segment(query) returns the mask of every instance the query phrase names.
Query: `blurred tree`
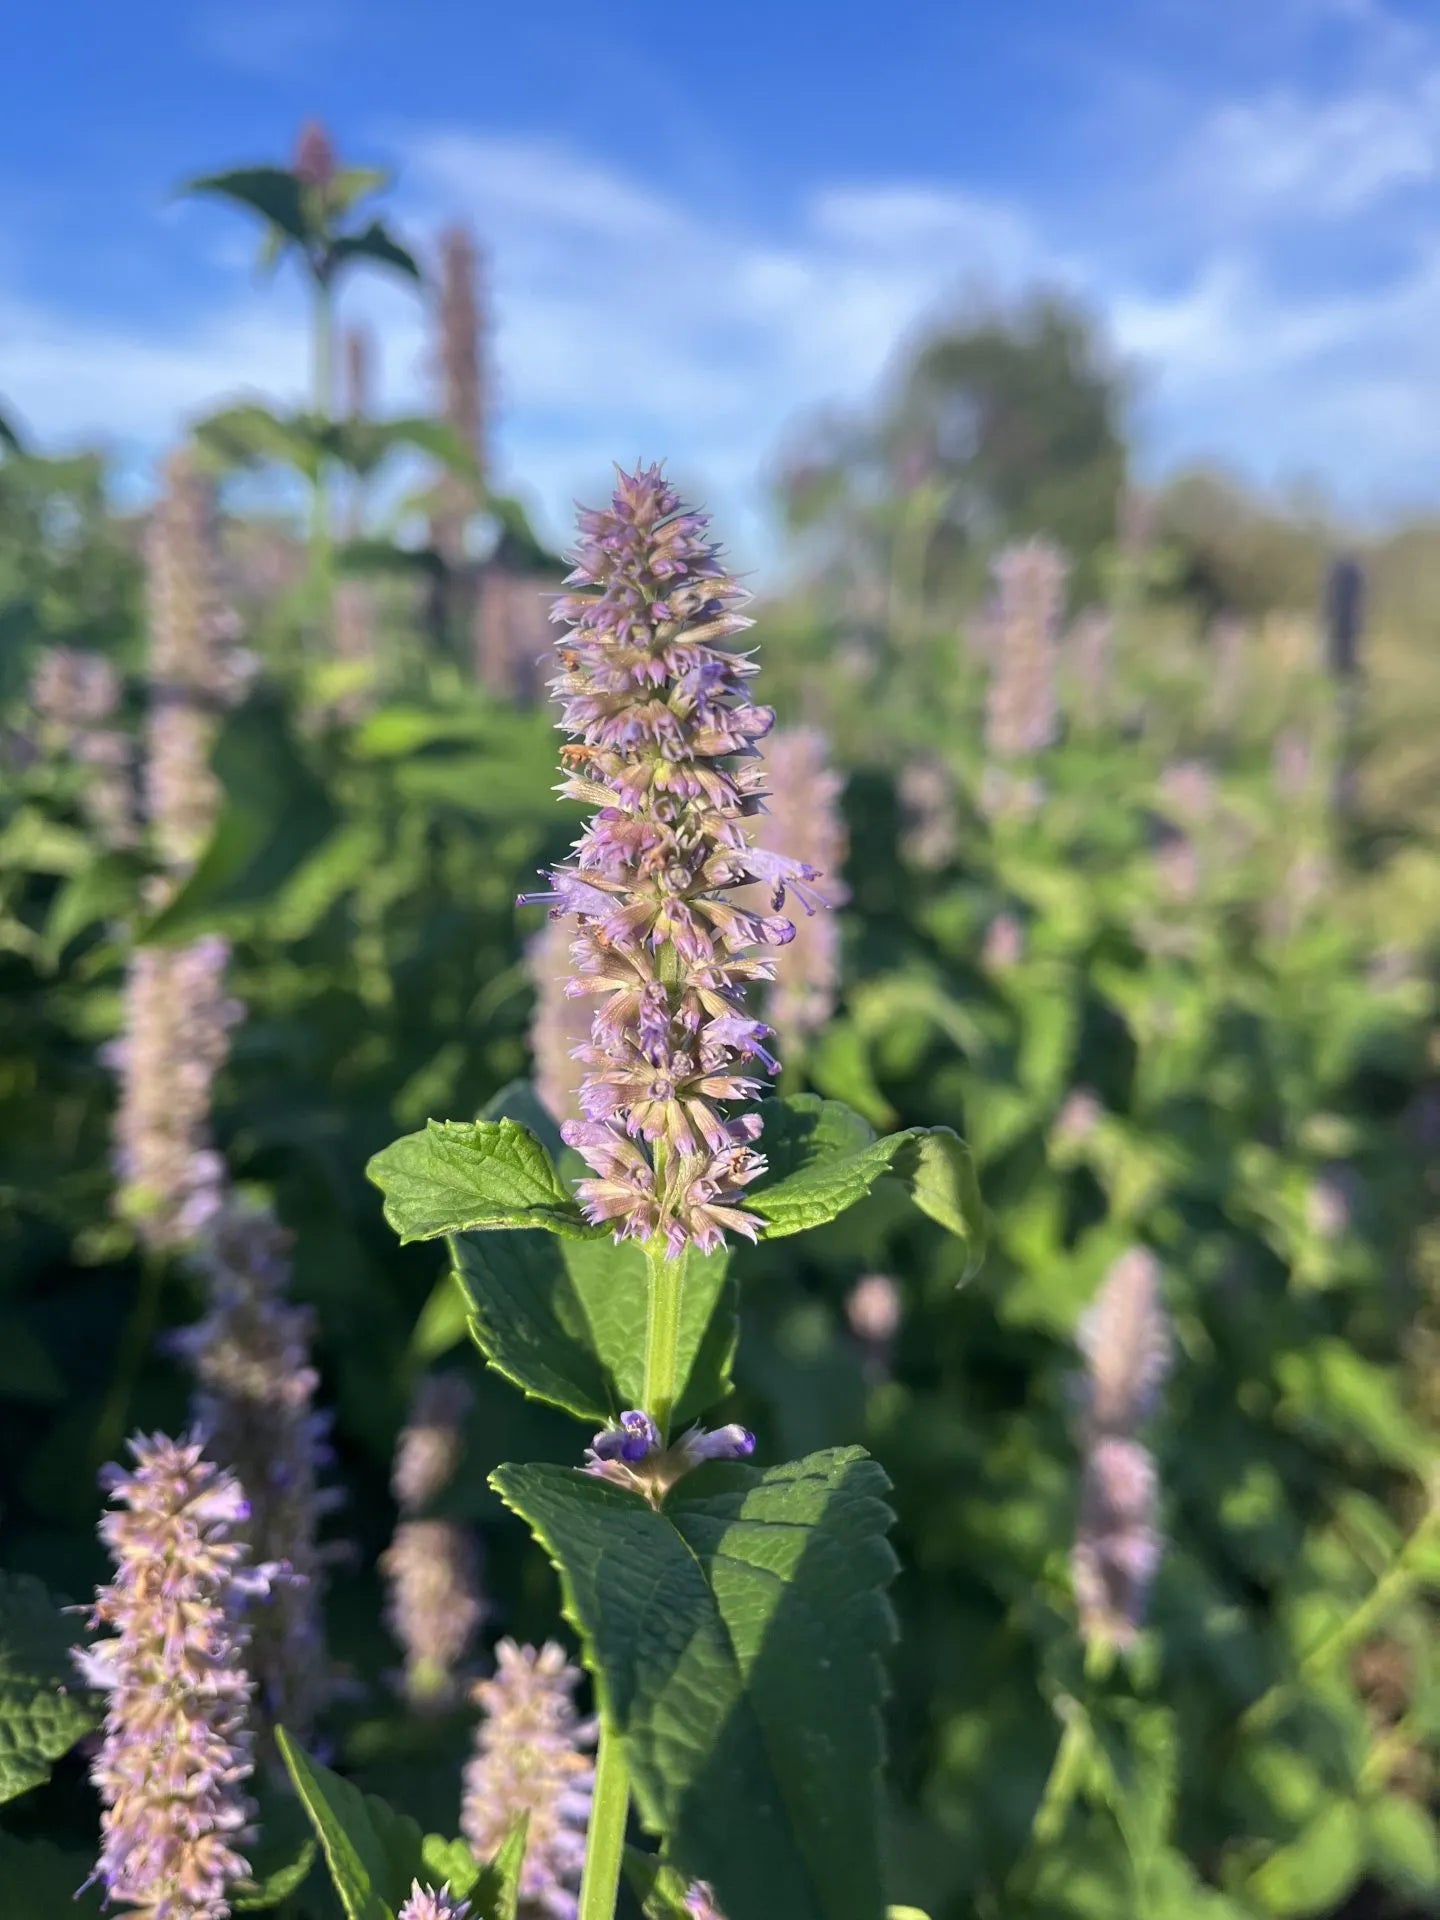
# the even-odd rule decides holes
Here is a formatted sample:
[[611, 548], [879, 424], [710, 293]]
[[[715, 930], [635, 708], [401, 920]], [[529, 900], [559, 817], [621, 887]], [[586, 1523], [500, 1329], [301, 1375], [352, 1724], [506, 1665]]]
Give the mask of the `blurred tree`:
[[1006, 542], [1042, 534], [1060, 543], [1075, 560], [1081, 592], [1091, 586], [1114, 538], [1117, 500], [1125, 478], [1124, 383], [1090, 317], [1064, 296], [1044, 292], [1016, 309], [952, 323], [921, 341], [904, 362], [889, 397], [868, 422], [828, 415], [813, 422], [793, 450], [781, 477], [781, 497], [789, 527], [819, 549], [827, 568], [844, 555], [850, 567], [888, 580], [899, 566], [908, 589], [926, 598], [972, 587], [982, 579], [985, 555]]
[[1319, 598], [1327, 558], [1334, 549], [1335, 534], [1314, 509], [1291, 513], [1267, 506], [1237, 480], [1217, 470], [1199, 467], [1180, 473], [1161, 490], [1155, 504], [1155, 538], [1172, 553], [1170, 575], [1177, 595], [1193, 603], [1206, 619], [1225, 613], [1259, 615], [1276, 609], [1314, 608]]

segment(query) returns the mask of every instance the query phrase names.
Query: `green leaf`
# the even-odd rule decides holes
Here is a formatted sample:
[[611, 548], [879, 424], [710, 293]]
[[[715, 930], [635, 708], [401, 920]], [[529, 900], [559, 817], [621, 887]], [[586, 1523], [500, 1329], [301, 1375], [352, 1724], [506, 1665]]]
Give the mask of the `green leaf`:
[[[545, 1231], [497, 1235], [464, 1234], [453, 1237], [454, 1280], [465, 1300], [471, 1336], [494, 1368], [529, 1395], [591, 1421], [602, 1422], [625, 1408], [642, 1405], [649, 1281], [644, 1254], [632, 1241], [617, 1246], [609, 1239], [559, 1240]], [[737, 1335], [736, 1293], [723, 1248], [710, 1256], [687, 1256], [681, 1304], [677, 1420], [693, 1420], [728, 1393]]]
[[1250, 1877], [1245, 1890], [1270, 1914], [1296, 1916], [1326, 1913], [1341, 1905], [1357, 1881], [1365, 1864], [1364, 1819], [1360, 1808], [1350, 1802], [1335, 1800], [1291, 1842], [1277, 1849]]
[[1365, 1814], [1367, 1849], [1371, 1867], [1390, 1886], [1417, 1900], [1428, 1900], [1440, 1891], [1440, 1839], [1434, 1822], [1419, 1804], [1397, 1794], [1386, 1794], [1367, 1808]]
[[512, 1825], [494, 1859], [481, 1868], [472, 1888], [462, 1889], [451, 1879], [452, 1891], [461, 1892], [470, 1899], [472, 1920], [518, 1920], [521, 1879], [525, 1858], [529, 1825], [529, 1814], [520, 1815]]
[[139, 862], [131, 855], [116, 852], [100, 854], [59, 888], [45, 923], [45, 941], [52, 963], [56, 963], [74, 938], [98, 923], [117, 920], [133, 910], [138, 897], [142, 874]]
[[476, 454], [449, 423], [424, 416], [400, 416], [386, 420], [354, 419], [335, 424], [335, 449], [337, 456], [362, 476], [370, 474], [389, 456], [398, 451], [418, 451], [429, 455], [458, 476], [478, 482], [479, 470]]
[[99, 1920], [103, 1913], [101, 1888], [96, 1884], [79, 1891], [94, 1870], [94, 1855], [64, 1850], [43, 1839], [24, 1839], [0, 1830], [0, 1882], [5, 1920], [92, 1920]]
[[179, 190], [183, 193], [222, 197], [255, 213], [288, 238], [303, 245], [313, 236], [307, 215], [301, 182], [288, 170], [271, 166], [261, 166], [196, 177], [186, 182]]
[[337, 819], [323, 786], [306, 765], [282, 707], [268, 696], [255, 697], [225, 723], [216, 744], [211, 762], [224, 794], [215, 828], [188, 881], [137, 936], [142, 943], [176, 944], [208, 931], [236, 931], [266, 917], [274, 896], [299, 872], [333, 832]]
[[0, 1802], [9, 1800], [48, 1780], [53, 1764], [98, 1722], [70, 1652], [79, 1635], [39, 1581], [26, 1575], [0, 1572]]
[[366, 1175], [385, 1195], [384, 1214], [403, 1244], [462, 1233], [507, 1228], [541, 1227], [550, 1232], [581, 1237], [595, 1234], [560, 1179], [544, 1146], [527, 1128], [507, 1118], [496, 1121], [455, 1122], [429, 1121], [425, 1130], [404, 1136], [372, 1157]]
[[367, 260], [390, 268], [418, 283], [423, 281], [423, 274], [413, 255], [389, 231], [380, 220], [373, 220], [357, 233], [339, 236], [332, 244], [329, 251], [330, 260], [336, 264], [351, 260]]
[[728, 1920], [873, 1920], [883, 1908], [878, 1836], [883, 1661], [894, 1627], [881, 1591], [895, 1572], [885, 1474], [860, 1449], [836, 1449], [767, 1470], [711, 1465], [686, 1478], [658, 1511], [641, 1498], [602, 1480], [552, 1465], [504, 1466], [491, 1477], [498, 1494], [531, 1526], [560, 1570], [567, 1614], [584, 1638], [604, 1711], [623, 1734], [638, 1809], [680, 1873], [709, 1881]]
[[391, 1920], [423, 1868], [423, 1838], [419, 1826], [307, 1756], [283, 1729], [277, 1729], [277, 1742], [299, 1798], [316, 1832], [347, 1920]]
[[984, 1252], [984, 1213], [969, 1152], [961, 1138], [948, 1128], [913, 1128], [877, 1139], [865, 1119], [844, 1105], [811, 1094], [764, 1102], [760, 1109], [764, 1126], [762, 1144], [770, 1174], [765, 1184], [748, 1192], [745, 1205], [764, 1220], [763, 1238], [782, 1237], [828, 1223], [862, 1199], [887, 1175], [902, 1179], [923, 1212], [970, 1245], [967, 1275], [976, 1271]]
[[198, 444], [222, 467], [252, 467], [270, 464], [291, 467], [312, 482], [316, 479], [326, 453], [324, 425], [308, 414], [282, 416], [258, 404], [248, 403], [225, 408], [199, 422], [194, 429]]
[[328, 207], [341, 212], [347, 212], [360, 200], [382, 191], [388, 186], [392, 177], [388, 170], [378, 168], [347, 167], [337, 169], [326, 184], [325, 197]]

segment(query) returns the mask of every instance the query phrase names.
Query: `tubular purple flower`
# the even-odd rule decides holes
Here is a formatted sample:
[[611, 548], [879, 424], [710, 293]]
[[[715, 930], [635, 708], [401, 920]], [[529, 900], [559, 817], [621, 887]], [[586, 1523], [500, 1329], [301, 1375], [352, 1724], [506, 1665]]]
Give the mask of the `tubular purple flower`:
[[1169, 1363], [1169, 1331], [1158, 1295], [1159, 1270], [1153, 1254], [1133, 1247], [1116, 1261], [1081, 1324], [1078, 1338], [1086, 1363], [1081, 1385], [1083, 1467], [1077, 1533], [1072, 1555], [1072, 1575], [1082, 1634], [1087, 1642], [1122, 1647], [1132, 1644], [1141, 1624], [1162, 1546], [1158, 1528], [1158, 1482], [1153, 1459], [1135, 1435], [1152, 1411]]
[[[829, 766], [826, 739], [817, 729], [801, 728], [774, 732], [767, 744], [763, 761], [769, 789], [768, 811], [774, 819], [776, 838], [816, 872], [826, 874], [826, 905], [834, 910], [848, 902], [849, 892], [840, 877], [848, 852], [848, 835], [839, 807], [845, 778]], [[794, 1051], [823, 1028], [835, 1007], [840, 975], [839, 927], [831, 912], [813, 914], [796, 923], [795, 939], [776, 950], [774, 979], [765, 996], [765, 1010], [784, 1051]]]
[[752, 1457], [756, 1444], [754, 1433], [734, 1423], [712, 1431], [696, 1425], [667, 1448], [655, 1420], [639, 1409], [621, 1413], [617, 1423], [595, 1434], [585, 1454], [583, 1471], [634, 1491], [658, 1506], [671, 1487], [695, 1467], [709, 1460], [739, 1461]]
[[[752, 950], [785, 945], [796, 930], [780, 912], [792, 891], [808, 913], [819, 906], [810, 865], [754, 848], [744, 822], [761, 809], [765, 779], [753, 762], [774, 715], [752, 703], [745, 688], [755, 664], [725, 643], [751, 623], [737, 611], [747, 596], [722, 566], [703, 514], [685, 510], [657, 466], [620, 476], [610, 509], [580, 512], [577, 563], [551, 615], [571, 629], [557, 645], [563, 671], [551, 682], [569, 735], [561, 793], [596, 807], [569, 863], [551, 873], [549, 891], [529, 897], [577, 920], [572, 991], [600, 998], [582, 1060], [581, 1116], [561, 1129], [594, 1172], [578, 1189], [586, 1217], [622, 1238], [658, 1239], [672, 1257], [692, 1245], [713, 1251], [729, 1232], [756, 1237], [759, 1221], [743, 1209], [744, 1190], [762, 1170], [756, 1114], [726, 1117], [725, 1107], [754, 1100], [763, 1088], [750, 1062], [771, 1071], [767, 1026], [746, 1013], [749, 984], [774, 978], [774, 964]], [[768, 913], [745, 910], [727, 896], [758, 881], [766, 886]]]
[[253, 1769], [248, 1714], [253, 1686], [243, 1667], [249, 1635], [242, 1616], [245, 1601], [265, 1594], [276, 1569], [246, 1565], [249, 1551], [237, 1536], [249, 1514], [238, 1481], [203, 1458], [200, 1443], [157, 1435], [132, 1439], [133, 1471], [107, 1466], [100, 1477], [114, 1504], [99, 1525], [116, 1567], [114, 1583], [99, 1590], [89, 1619], [93, 1628], [111, 1628], [114, 1636], [74, 1655], [85, 1680], [108, 1694], [105, 1733], [90, 1774], [103, 1802], [101, 1851], [96, 1871], [108, 1897], [163, 1920], [227, 1920], [230, 1888], [250, 1871], [241, 1850], [251, 1837], [253, 1807], [244, 1786]]
[[437, 1891], [416, 1881], [412, 1882], [412, 1890], [398, 1913], [397, 1920], [467, 1920], [470, 1910], [469, 1902], [455, 1899], [450, 1893], [448, 1883]]
[[266, 1206], [231, 1195], [201, 1239], [195, 1262], [206, 1278], [209, 1306], [206, 1317], [173, 1339], [197, 1378], [191, 1414], [211, 1456], [236, 1473], [248, 1497], [249, 1515], [240, 1532], [257, 1562], [283, 1562], [290, 1571], [254, 1622], [250, 1668], [257, 1682], [264, 1719], [306, 1741], [331, 1689], [323, 1622], [325, 1551], [316, 1543], [322, 1515], [337, 1504], [338, 1495], [320, 1484], [330, 1460], [329, 1418], [314, 1407], [319, 1380], [310, 1358], [315, 1329], [311, 1312], [290, 1302], [290, 1238]]
[[725, 1920], [715, 1901], [713, 1891], [706, 1882], [693, 1882], [685, 1894], [683, 1903], [687, 1914], [694, 1920]]
[[464, 1772], [461, 1831], [478, 1859], [494, 1857], [517, 1817], [529, 1814], [528, 1840], [520, 1887], [521, 1902], [556, 1920], [575, 1920], [594, 1790], [594, 1767], [588, 1751], [596, 1740], [597, 1723], [579, 1717], [572, 1698], [582, 1676], [553, 1641], [538, 1650], [504, 1639], [497, 1644], [495, 1676], [476, 1685], [471, 1696], [482, 1711], [475, 1751]]

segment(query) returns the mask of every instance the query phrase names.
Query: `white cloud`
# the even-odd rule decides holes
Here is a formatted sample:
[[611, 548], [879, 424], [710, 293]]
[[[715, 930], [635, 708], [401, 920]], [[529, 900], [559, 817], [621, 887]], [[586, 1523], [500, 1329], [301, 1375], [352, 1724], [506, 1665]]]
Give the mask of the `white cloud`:
[[1183, 168], [1194, 195], [1207, 197], [1222, 217], [1287, 217], [1303, 219], [1344, 219], [1358, 214], [1398, 190], [1434, 179], [1440, 168], [1440, 76], [1428, 75], [1404, 89], [1367, 90], [1320, 103], [1290, 93], [1277, 93], [1257, 101], [1225, 103], [1213, 112], [1201, 127]]
[[[1428, 404], [1440, 364], [1440, 240], [1415, 245], [1409, 271], [1329, 300], [1287, 289], [1243, 227], [1212, 247], [1197, 232], [1185, 270], [1162, 285], [1140, 254], [1120, 269], [1094, 255], [1062, 259], [1024, 206], [935, 180], [832, 181], [762, 220], [705, 209], [561, 140], [427, 128], [396, 136], [403, 190], [398, 223], [421, 237], [460, 214], [484, 237], [500, 474], [524, 481], [552, 537], [564, 535], [572, 500], [605, 486], [612, 458], [663, 457], [713, 505], [742, 563], [768, 553], [763, 478], [791, 417], [821, 402], [862, 403], [917, 325], [970, 296], [1004, 297], [1042, 278], [1076, 285], [1146, 375], [1144, 422], [1164, 458], [1214, 451], [1266, 474], [1309, 465], [1369, 492], [1394, 473], [1409, 486], [1428, 460], [1440, 472], [1440, 422]], [[309, 363], [305, 313], [297, 286], [284, 280], [263, 290], [248, 284], [231, 305], [124, 324], [94, 306], [81, 315], [13, 293], [0, 296], [0, 391], [44, 443], [103, 438], [148, 461], [190, 417], [247, 388], [289, 404], [302, 397]], [[366, 279], [343, 296], [346, 317], [368, 319], [380, 341], [380, 405], [401, 409], [425, 401], [431, 356], [424, 309], [398, 281]], [[1261, 185], [1276, 219], [1322, 148], [1337, 157], [1327, 179], [1336, 206], [1417, 162], [1400, 142], [1376, 143], [1364, 176], [1353, 115], [1283, 165], [1274, 157]], [[209, 244], [207, 209], [187, 211], [197, 258]], [[23, 260], [0, 238], [12, 288], [24, 286]]]

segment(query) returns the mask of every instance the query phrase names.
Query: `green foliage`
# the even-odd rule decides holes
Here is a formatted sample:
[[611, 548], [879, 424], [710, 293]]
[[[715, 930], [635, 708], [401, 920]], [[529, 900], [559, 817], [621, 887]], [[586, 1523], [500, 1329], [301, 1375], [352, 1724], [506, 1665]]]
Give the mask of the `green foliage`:
[[[499, 1235], [460, 1234], [453, 1239], [454, 1281], [463, 1298], [472, 1337], [496, 1370], [528, 1394], [590, 1421], [603, 1423], [624, 1408], [641, 1406], [649, 1275], [643, 1253], [633, 1242], [616, 1248], [607, 1240], [558, 1239], [553, 1233], [532, 1231]], [[724, 1250], [711, 1255], [685, 1254], [676, 1419], [695, 1419], [727, 1394], [737, 1335], [735, 1287], [727, 1276], [728, 1258]]]
[[921, 1210], [971, 1246], [965, 1277], [978, 1268], [983, 1252], [983, 1208], [968, 1149], [950, 1128], [914, 1129], [878, 1140], [862, 1116], [840, 1103], [804, 1095], [761, 1103], [769, 1178], [752, 1192], [748, 1204], [764, 1219], [766, 1238], [782, 1237], [828, 1223], [869, 1194], [880, 1179], [891, 1174], [903, 1182]]
[[347, 1920], [393, 1920], [415, 1881], [449, 1889], [453, 1896], [470, 1900], [474, 1920], [514, 1920], [525, 1844], [525, 1822], [518, 1822], [492, 1863], [478, 1863], [463, 1842], [424, 1834], [417, 1824], [307, 1756], [282, 1729], [277, 1737], [291, 1779], [314, 1829]]
[[876, 1826], [883, 1658], [894, 1629], [881, 1593], [896, 1565], [884, 1538], [889, 1522], [885, 1475], [853, 1447], [766, 1470], [711, 1466], [686, 1479], [658, 1512], [635, 1495], [572, 1471], [539, 1465], [501, 1467], [492, 1478], [502, 1498], [529, 1522], [560, 1569], [569, 1616], [585, 1638], [605, 1708], [622, 1734], [641, 1817], [683, 1873], [710, 1881], [729, 1920], [762, 1920], [780, 1910], [798, 1920], [868, 1920], [882, 1905]]
[[0, 1800], [11, 1800], [48, 1780], [53, 1764], [96, 1724], [97, 1716], [69, 1654], [77, 1636], [39, 1581], [27, 1575], [0, 1572]]
[[510, 1119], [468, 1122], [429, 1121], [424, 1131], [406, 1136], [371, 1159], [366, 1174], [385, 1196], [385, 1217], [403, 1243], [495, 1229], [535, 1227], [577, 1238], [593, 1234], [540, 1141], [527, 1128]]

